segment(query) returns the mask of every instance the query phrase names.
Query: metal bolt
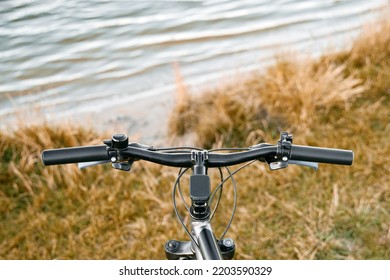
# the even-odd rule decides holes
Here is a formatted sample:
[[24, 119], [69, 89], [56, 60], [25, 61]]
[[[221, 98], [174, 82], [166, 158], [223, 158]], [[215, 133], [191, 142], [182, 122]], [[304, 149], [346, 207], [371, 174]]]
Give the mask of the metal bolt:
[[179, 246], [179, 242], [172, 240], [170, 240], [167, 245], [168, 245], [168, 249], [172, 252], [174, 252], [178, 250]]
[[231, 238], [227, 238], [223, 240], [222, 243], [225, 248], [228, 249], [234, 246], [234, 242]]

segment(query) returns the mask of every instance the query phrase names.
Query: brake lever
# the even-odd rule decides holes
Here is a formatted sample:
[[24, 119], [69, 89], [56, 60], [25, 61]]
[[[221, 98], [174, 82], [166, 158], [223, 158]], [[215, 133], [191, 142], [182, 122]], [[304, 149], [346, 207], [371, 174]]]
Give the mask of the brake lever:
[[293, 164], [307, 167], [312, 168], [316, 170], [320, 169], [319, 168], [319, 164], [316, 162], [299, 161], [295, 160], [288, 160], [289, 164]]
[[134, 161], [124, 162], [115, 162], [113, 163], [110, 161], [96, 161], [92, 162], [88, 162], [78, 163], [78, 167], [80, 170], [85, 169], [89, 167], [95, 166], [103, 164], [112, 163], [112, 166], [113, 168], [124, 171], [129, 171], [131, 170], [131, 166], [133, 162]]
[[287, 167], [288, 166], [288, 162], [286, 161], [271, 161], [273, 162], [269, 162], [269, 167], [272, 171], [282, 169]]
[[282, 169], [288, 167], [289, 164], [293, 164], [311, 168], [318, 170], [319, 168], [319, 164], [316, 162], [299, 161], [293, 160], [289, 160], [287, 161], [277, 161], [269, 162], [269, 168], [274, 171], [275, 170]]
[[90, 167], [102, 164], [110, 163], [110, 161], [108, 160], [106, 161], [100, 161], [86, 162], [82, 162], [77, 164], [79, 169], [81, 170], [84, 169], [88, 167]]

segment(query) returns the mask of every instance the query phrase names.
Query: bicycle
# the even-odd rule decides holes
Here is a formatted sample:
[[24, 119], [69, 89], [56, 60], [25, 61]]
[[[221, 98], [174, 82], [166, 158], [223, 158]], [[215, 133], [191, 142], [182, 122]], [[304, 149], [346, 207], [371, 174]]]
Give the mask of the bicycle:
[[[255, 161], [268, 163], [271, 170], [286, 168], [290, 163], [318, 169], [318, 163], [325, 163], [345, 165], [351, 165], [354, 158], [354, 151], [309, 146], [305, 146], [292, 144], [293, 136], [286, 132], [282, 132], [276, 145], [265, 143], [258, 144], [247, 148], [224, 148], [208, 150], [192, 147], [178, 147], [158, 148], [137, 143], [129, 143], [128, 137], [124, 134], [114, 134], [111, 139], [103, 141], [104, 145], [76, 147], [46, 150], [42, 152], [42, 161], [44, 165], [50, 165], [78, 163], [80, 168], [101, 164], [111, 163], [113, 168], [124, 171], [130, 171], [133, 163], [138, 160], [144, 160], [162, 165], [180, 168], [172, 193], [174, 210], [181, 224], [191, 240], [189, 241], [168, 240], [165, 245], [166, 258], [170, 260], [185, 259], [199, 259], [210, 260], [233, 259], [235, 252], [235, 242], [230, 238], [224, 238], [233, 220], [236, 204], [236, 184], [233, 177], [236, 173]], [[220, 239], [215, 238], [210, 222], [218, 206], [222, 191], [223, 185], [227, 180], [231, 180], [234, 187], [234, 201], [233, 210], [227, 226]], [[227, 168], [229, 176], [225, 178], [221, 175], [221, 182], [212, 193], [209, 173], [208, 168], [223, 168]], [[183, 200], [191, 219], [191, 228], [188, 229], [178, 211], [176, 203], [176, 194], [177, 190]], [[191, 205], [186, 205], [180, 186], [180, 179], [190, 168], [192, 172], [190, 177], [189, 190]], [[236, 165], [243, 163], [247, 163], [231, 173], [229, 166]], [[213, 210], [211, 210], [211, 203], [219, 191], [218, 200]]]

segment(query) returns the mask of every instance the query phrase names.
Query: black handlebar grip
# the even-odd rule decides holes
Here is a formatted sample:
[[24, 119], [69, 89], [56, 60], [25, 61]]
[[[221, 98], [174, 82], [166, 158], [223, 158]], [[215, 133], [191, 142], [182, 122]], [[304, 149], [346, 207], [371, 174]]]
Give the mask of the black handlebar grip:
[[291, 154], [290, 159], [295, 160], [307, 161], [312, 162], [325, 163], [345, 165], [352, 165], [354, 157], [354, 153], [350, 150], [346, 150], [325, 148], [305, 146], [296, 145], [292, 145], [291, 150]]
[[50, 150], [46, 150], [42, 152], [42, 161], [44, 165], [51, 165], [73, 163], [85, 162], [96, 161], [100, 161], [109, 160], [108, 155], [107, 146], [103, 145], [97, 146], [89, 146], [69, 148], [54, 149]]

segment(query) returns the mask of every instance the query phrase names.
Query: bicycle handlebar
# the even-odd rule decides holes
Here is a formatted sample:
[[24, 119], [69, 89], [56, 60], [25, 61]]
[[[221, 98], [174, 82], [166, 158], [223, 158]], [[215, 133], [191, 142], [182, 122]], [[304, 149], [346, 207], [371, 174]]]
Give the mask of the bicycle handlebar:
[[[50, 165], [74, 163], [97, 161], [110, 161], [112, 150], [104, 144], [97, 146], [91, 146], [68, 148], [46, 150], [42, 152], [42, 161], [44, 165]], [[291, 144], [291, 148], [287, 158], [292, 160], [345, 165], [351, 165], [353, 161], [354, 155], [352, 151], [348, 150], [335, 149], [295, 145]], [[254, 146], [248, 151], [224, 154], [212, 152], [208, 153], [207, 167], [220, 167], [238, 164], [258, 159], [264, 161], [267, 159], [272, 159], [276, 157], [278, 152], [278, 145], [267, 145]], [[193, 160], [190, 152], [174, 153], [170, 153], [162, 152], [151, 149], [140, 148], [139, 146], [135, 147], [129, 145], [128, 148], [120, 150], [121, 156], [131, 159], [138, 160], [144, 160], [167, 166], [178, 167], [189, 167], [193, 166]]]

